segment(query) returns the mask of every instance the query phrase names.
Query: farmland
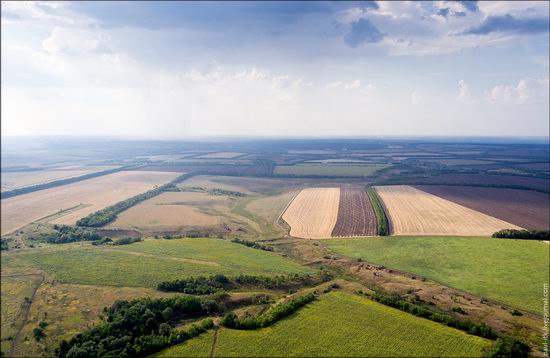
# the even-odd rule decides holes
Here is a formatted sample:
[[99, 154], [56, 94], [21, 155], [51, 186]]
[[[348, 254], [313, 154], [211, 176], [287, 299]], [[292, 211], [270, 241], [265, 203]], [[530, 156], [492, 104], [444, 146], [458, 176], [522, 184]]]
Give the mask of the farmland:
[[125, 287], [155, 287], [161, 281], [200, 275], [212, 275], [220, 273], [231, 276], [243, 273], [271, 275], [289, 273], [304, 273], [308, 270], [276, 254], [250, 248], [219, 239], [193, 239], [165, 240], [159, 239], [113, 248], [72, 245], [65, 245], [38, 252], [29, 252], [3, 257], [3, 266], [8, 268], [25, 264], [43, 270], [63, 283]]
[[391, 233], [395, 235], [452, 235], [463, 236], [490, 235], [499, 230], [508, 228], [517, 229], [517, 226], [492, 217], [409, 186], [381, 186], [376, 189], [386, 209], [389, 217]]
[[296, 164], [298, 165], [280, 166], [276, 166], [274, 169], [274, 174], [277, 175], [302, 176], [314, 176], [345, 177], [365, 177], [370, 176], [382, 169], [389, 167], [389, 165], [377, 164], [360, 165], [332, 164]]
[[212, 352], [214, 357], [227, 357], [336, 356], [406, 356], [473, 357], [482, 355], [482, 350], [490, 345], [489, 341], [441, 325], [424, 319], [418, 318], [358, 296], [340, 292], [334, 292], [322, 296], [318, 301], [304, 308], [294, 315], [268, 328], [251, 331], [241, 331], [222, 328], [213, 347], [214, 340], [212, 334], [207, 334], [162, 352], [157, 357], [207, 356]]
[[50, 182], [55, 180], [75, 177], [90, 173], [101, 171], [115, 168], [112, 166], [71, 166], [48, 170], [25, 171], [17, 172], [1, 172], [1, 191], [11, 190], [33, 185]]
[[430, 278], [456, 288], [503, 302], [515, 307], [538, 312], [542, 309], [540, 302], [540, 282], [548, 282], [549, 278], [548, 270], [549, 254], [547, 245], [541, 242], [485, 238], [443, 237], [389, 237], [383, 238], [326, 240], [322, 243], [340, 254], [361, 258], [368, 261]]
[[59, 211], [81, 205], [80, 209], [55, 220], [58, 224], [74, 224], [78, 219], [98, 210], [122, 200], [153, 188], [154, 186], [163, 184], [178, 176], [174, 173], [156, 172], [125, 171], [58, 187], [47, 189], [2, 200], [2, 234], [8, 233], [47, 216], [55, 214]]
[[303, 238], [325, 238], [330, 237], [337, 220], [339, 207], [340, 193], [340, 188], [309, 188], [301, 191], [292, 202], [286, 210], [282, 217], [291, 226], [290, 235]]
[[514, 189], [490, 188], [486, 188], [462, 186], [416, 186], [416, 188], [480, 212], [525, 228], [534, 229], [550, 229], [550, 195], [538, 192]]
[[342, 188], [340, 191], [340, 199], [337, 220], [331, 234], [332, 237], [373, 236], [377, 234], [377, 220], [373, 208], [367, 195], [364, 189], [360, 188]]
[[[268, 307], [315, 290], [321, 294], [317, 300], [270, 327], [248, 331], [218, 328], [214, 356], [394, 355], [441, 356], [479, 356], [488, 341], [377, 303], [355, 293], [373, 294], [374, 290], [399, 295], [407, 302], [479, 324], [485, 323], [501, 334], [519, 337], [536, 349], [540, 349], [540, 286], [549, 279], [544, 273], [549, 261], [546, 243], [487, 238], [503, 221], [522, 227], [540, 227], [548, 222], [548, 195], [537, 189], [548, 183], [536, 166], [549, 160], [534, 149], [513, 154], [524, 156], [505, 158], [489, 146], [348, 140], [318, 143], [301, 141], [224, 143], [150, 142], [146, 149], [126, 143], [121, 148], [96, 146], [103, 159], [84, 157], [74, 161], [64, 154], [46, 164], [43, 158], [26, 167], [11, 159], [9, 173], [58, 170], [70, 171], [88, 165], [136, 168], [1, 200], [3, 209], [12, 202], [22, 202], [17, 211], [2, 210], [2, 230], [18, 219], [20, 229], [2, 236], [2, 337], [13, 337], [24, 323], [14, 352], [20, 356], [50, 355], [62, 340], [102, 323], [103, 308], [118, 299], [180, 295], [156, 290], [158, 282], [222, 274], [232, 279], [240, 274], [273, 276], [298, 273], [330, 280], [314, 287], [307, 282], [277, 287], [239, 285], [227, 288], [232, 310], [241, 318], [263, 312]], [[123, 208], [105, 228], [85, 228], [116, 241], [125, 236], [141, 237], [143, 241], [125, 245], [93, 245], [89, 241], [63, 243], [42, 239], [40, 234], [55, 235], [54, 224], [73, 224], [78, 217], [169, 182], [183, 173], [190, 175], [157, 195]], [[162, 354], [210, 356], [213, 345], [212, 330]], [[278, 175], [277, 168], [323, 168], [333, 174]], [[512, 170], [522, 162], [533, 167], [522, 169], [528, 176], [486, 174], [490, 170]], [[384, 196], [383, 191], [402, 181], [407, 195]], [[169, 322], [173, 329], [188, 328], [194, 319]], [[47, 322], [39, 341], [33, 335], [41, 321]], [[350, 171], [386, 167], [365, 176]], [[1, 351], [8, 354], [13, 340], [3, 339]], [[393, 232], [383, 231], [386, 208]], [[21, 314], [24, 302], [30, 309], [26, 322]], [[415, 186], [424, 180], [436, 180], [438, 185]], [[253, 295], [267, 295], [266, 300], [248, 301]], [[27, 301], [34, 287], [39, 287], [31, 303]], [[398, 155], [409, 158], [400, 163], [391, 159]], [[371, 200], [377, 203], [379, 218], [374, 213]], [[518, 183], [537, 190], [518, 190]], [[336, 282], [333, 293], [321, 293]], [[426, 238], [424, 232], [447, 236]], [[441, 185], [456, 179], [458, 186]], [[404, 235], [380, 238], [377, 234]], [[503, 183], [515, 188], [497, 188]], [[401, 219], [401, 234], [395, 230]]]

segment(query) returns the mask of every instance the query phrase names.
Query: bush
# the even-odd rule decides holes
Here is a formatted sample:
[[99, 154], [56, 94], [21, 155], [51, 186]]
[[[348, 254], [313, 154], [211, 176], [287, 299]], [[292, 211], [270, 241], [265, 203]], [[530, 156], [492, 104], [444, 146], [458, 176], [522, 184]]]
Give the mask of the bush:
[[297, 298], [286, 303], [279, 304], [266, 313], [256, 316], [247, 317], [241, 320], [233, 313], [228, 313], [220, 322], [221, 325], [228, 328], [247, 330], [256, 329], [262, 327], [267, 327], [299, 310], [302, 307], [316, 299], [315, 295], [311, 293], [304, 296]]
[[273, 247], [261, 244], [256, 242], [236, 238], [232, 240], [231, 241], [231, 242], [240, 244], [249, 247], [256, 249], [267, 251], [273, 251]]
[[530, 347], [523, 342], [513, 337], [501, 337], [503, 338], [498, 338], [495, 342], [486, 353], [484, 357], [491, 358], [502, 358], [506, 357], [523, 358], [529, 357]]
[[550, 240], [550, 230], [523, 230], [505, 229], [494, 233], [492, 236], [494, 238], [505, 238], [527, 240]]
[[136, 237], [125, 237], [112, 242], [112, 245], [127, 245], [138, 242], [142, 241], [142, 238]]
[[484, 338], [493, 339], [497, 338], [496, 332], [490, 327], [484, 324], [479, 324], [468, 320], [464, 320], [447, 314], [429, 307], [421, 306], [407, 301], [397, 294], [388, 294], [377, 290], [371, 297], [376, 301], [385, 305], [407, 312], [416, 316], [428, 319], [466, 332], [473, 335], [479, 336]]
[[52, 244], [59, 244], [75, 242], [82, 241], [97, 241], [102, 239], [102, 236], [98, 234], [95, 230], [76, 227], [72, 226], [62, 225], [54, 225], [53, 228], [54, 232], [49, 234], [41, 234], [40, 239]]

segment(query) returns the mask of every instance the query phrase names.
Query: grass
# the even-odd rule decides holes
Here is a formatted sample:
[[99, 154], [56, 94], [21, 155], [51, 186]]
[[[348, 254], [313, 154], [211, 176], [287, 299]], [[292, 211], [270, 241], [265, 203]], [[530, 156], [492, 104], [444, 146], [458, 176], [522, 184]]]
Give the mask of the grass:
[[[155, 287], [161, 281], [192, 276], [222, 274], [232, 276], [241, 274], [268, 275], [311, 272], [312, 271], [276, 254], [217, 239], [177, 239], [175, 240], [148, 240], [130, 245], [105, 248], [75, 245], [57, 249], [29, 252], [17, 255], [17, 259], [22, 260], [55, 276], [58, 281], [65, 283], [126, 287]], [[3, 263], [9, 267], [10, 263], [17, 264], [13, 257]]]
[[389, 165], [379, 164], [358, 165], [316, 164], [299, 164], [297, 165], [292, 165], [276, 166], [274, 169], [274, 174], [277, 175], [311, 176], [358, 177], [371, 176], [380, 170], [389, 167]]
[[377, 193], [370, 185], [367, 189], [367, 193], [372, 206], [376, 216], [377, 222], [377, 227], [378, 235], [385, 236], [389, 235], [389, 226], [387, 217], [384, 210]]
[[[482, 355], [482, 350], [492, 342], [436, 323], [425, 319], [419, 318], [361, 297], [341, 292], [333, 292], [322, 296], [318, 301], [305, 307], [289, 318], [281, 321], [271, 327], [252, 331], [242, 331], [223, 328], [219, 330], [214, 356], [232, 357], [315, 356], [393, 356], [434, 356], [473, 357]], [[208, 356], [212, 348], [213, 332], [161, 352], [157, 357], [183, 357]]]
[[548, 245], [544, 243], [524, 240], [496, 239], [481, 237], [387, 237], [383, 238], [326, 240], [322, 242], [336, 252], [345, 255], [384, 265], [388, 267], [413, 273], [433, 279], [446, 285], [505, 303], [515, 307], [541, 313], [542, 307], [541, 301], [543, 284], [549, 282], [549, 256]]

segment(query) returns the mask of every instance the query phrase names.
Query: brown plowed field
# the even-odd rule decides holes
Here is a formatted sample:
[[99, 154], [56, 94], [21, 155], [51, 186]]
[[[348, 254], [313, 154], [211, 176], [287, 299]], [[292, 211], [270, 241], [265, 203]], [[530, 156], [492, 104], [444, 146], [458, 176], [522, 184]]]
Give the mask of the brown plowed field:
[[332, 231], [331, 237], [371, 236], [375, 236], [377, 233], [376, 217], [368, 196], [364, 190], [357, 188], [341, 188], [340, 192], [339, 207], [336, 225]]
[[330, 238], [338, 216], [340, 191], [340, 188], [309, 188], [301, 191], [291, 203], [284, 213], [282, 217], [288, 224], [291, 228], [290, 235], [301, 238], [308, 238], [312, 239], [325, 238]]
[[483, 187], [451, 186], [427, 186], [421, 185], [416, 187], [421, 190], [454, 202], [464, 206], [481, 212], [522, 227], [532, 229], [550, 229], [550, 195], [538, 192], [526, 190], [493, 188]]
[[379, 186], [375, 188], [386, 207], [392, 235], [445, 235], [468, 236], [491, 236], [494, 232], [504, 229], [520, 229], [520, 227], [450, 201], [412, 187], [404, 185], [396, 186]]

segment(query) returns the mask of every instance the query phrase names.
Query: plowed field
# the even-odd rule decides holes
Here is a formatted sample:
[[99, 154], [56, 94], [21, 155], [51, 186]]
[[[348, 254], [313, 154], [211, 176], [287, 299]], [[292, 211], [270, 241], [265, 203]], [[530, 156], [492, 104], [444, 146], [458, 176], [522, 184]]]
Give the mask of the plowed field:
[[519, 229], [519, 227], [436, 196], [406, 185], [398, 186], [381, 186], [376, 189], [386, 208], [389, 218], [392, 235], [446, 235], [469, 236], [488, 236], [502, 229]]
[[333, 237], [369, 236], [375, 236], [377, 232], [376, 216], [365, 190], [358, 188], [341, 188], [340, 195], [339, 207], [336, 225], [335, 225], [331, 235]]

